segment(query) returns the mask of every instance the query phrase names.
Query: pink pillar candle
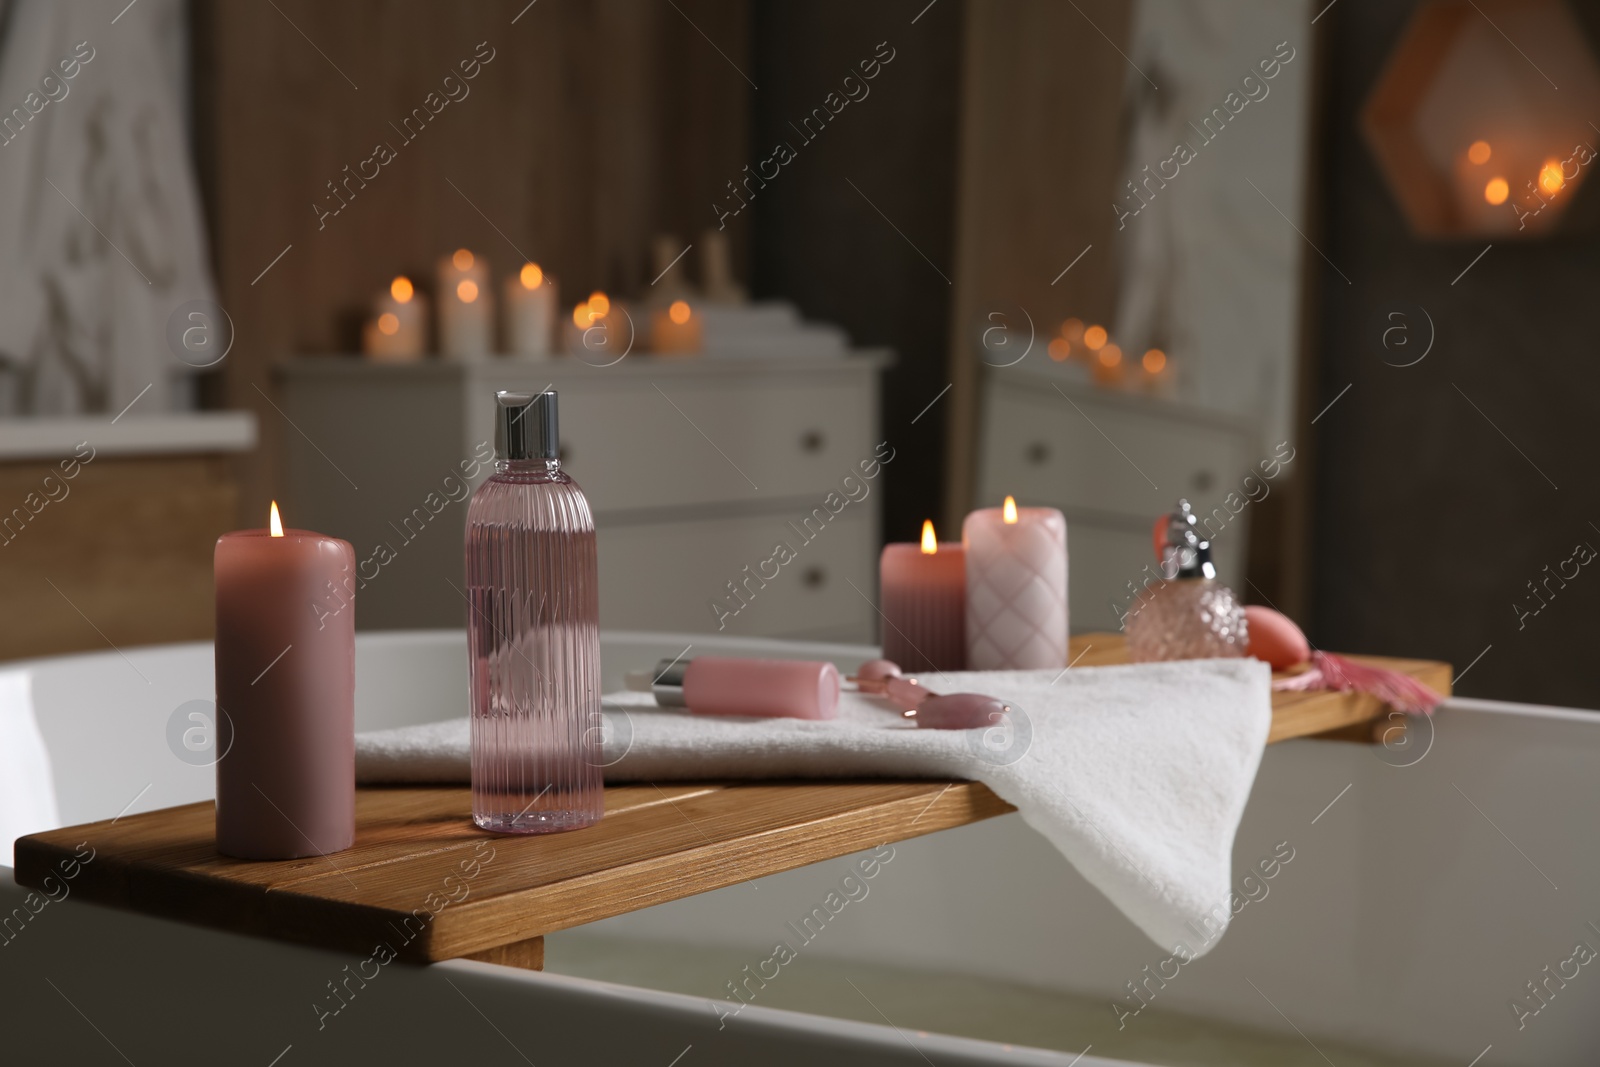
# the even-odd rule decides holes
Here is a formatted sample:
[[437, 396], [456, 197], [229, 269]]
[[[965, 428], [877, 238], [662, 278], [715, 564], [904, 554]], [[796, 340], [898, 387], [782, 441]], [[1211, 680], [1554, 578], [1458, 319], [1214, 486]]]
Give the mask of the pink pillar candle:
[[884, 658], [897, 664], [906, 673], [933, 670], [962, 670], [968, 663], [965, 627], [967, 587], [965, 550], [960, 543], [937, 543], [931, 522], [924, 523], [922, 544], [898, 543], [886, 545], [880, 557], [880, 599], [883, 625], [882, 640]]
[[979, 670], [1062, 668], [1067, 664], [1068, 634], [1067, 578], [1068, 564], [1065, 517], [1054, 508], [1017, 508], [1009, 496], [1003, 508], [984, 508], [968, 514], [963, 525], [963, 540], [966, 550], [966, 632], [968, 669]]
[[246, 859], [283, 859], [326, 854], [350, 847], [354, 837], [354, 552], [349, 542], [302, 530], [281, 530], [273, 504], [274, 528], [228, 532], [217, 541], [214, 556], [216, 596], [215, 680], [218, 712], [216, 830], [218, 852]]

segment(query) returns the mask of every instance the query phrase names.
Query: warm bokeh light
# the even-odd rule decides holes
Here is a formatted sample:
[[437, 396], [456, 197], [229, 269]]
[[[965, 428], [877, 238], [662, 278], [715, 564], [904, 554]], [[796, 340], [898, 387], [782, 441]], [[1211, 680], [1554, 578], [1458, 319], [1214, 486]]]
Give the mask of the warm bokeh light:
[[523, 287], [530, 290], [537, 289], [542, 283], [544, 275], [540, 267], [533, 263], [525, 263], [520, 271], [520, 281]]
[[1491, 147], [1487, 141], [1477, 140], [1470, 145], [1467, 155], [1471, 163], [1481, 165], [1489, 161], [1491, 157]]
[[408, 303], [414, 295], [414, 286], [406, 276], [397, 276], [392, 282], [390, 288], [391, 295], [398, 303]]
[[609, 312], [611, 304], [608, 297], [601, 291], [593, 291], [589, 297], [588, 304], [594, 318], [604, 318]]
[[1497, 206], [1505, 202], [1509, 194], [1509, 186], [1505, 178], [1497, 177], [1490, 180], [1485, 186], [1484, 195], [1485, 199], [1489, 204]]
[[1084, 331], [1083, 340], [1086, 346], [1093, 351], [1097, 351], [1105, 345], [1108, 339], [1107, 331], [1099, 325], [1091, 325]]
[[581, 302], [575, 306], [573, 313], [573, 321], [576, 326], [580, 328], [588, 328], [592, 323], [592, 314], [588, 302]]
[[462, 248], [455, 251], [452, 256], [452, 262], [456, 269], [464, 271], [470, 269], [476, 260], [474, 256], [468, 249]]
[[673, 323], [681, 325], [687, 323], [691, 316], [691, 310], [689, 304], [682, 300], [672, 301], [668, 311], [669, 318]]
[[475, 301], [479, 294], [477, 283], [470, 279], [463, 279], [457, 284], [456, 294], [463, 303], [471, 303]]
[[1545, 162], [1539, 174], [1539, 188], [1548, 195], [1559, 192], [1565, 184], [1565, 179], [1561, 162], [1553, 159]]
[[1068, 317], [1060, 326], [1060, 336], [1070, 343], [1075, 343], [1083, 338], [1085, 329], [1083, 321], [1075, 317]]
[[921, 543], [921, 553], [931, 555], [937, 553], [938, 547], [934, 526], [930, 520], [925, 520], [922, 528]]
[[1071, 355], [1071, 343], [1064, 338], [1059, 337], [1051, 340], [1047, 347], [1048, 356], [1055, 362], [1065, 362]]
[[1152, 348], [1143, 355], [1141, 362], [1144, 370], [1151, 375], [1159, 374], [1165, 367], [1167, 358], [1161, 349]]
[[1117, 366], [1122, 361], [1122, 352], [1119, 346], [1112, 344], [1107, 344], [1099, 350], [1097, 357], [1101, 365], [1109, 368]]
[[378, 317], [377, 327], [380, 332], [388, 336], [394, 336], [399, 331], [399, 318], [391, 312], [385, 312]]
[[273, 537], [284, 537], [284, 529], [281, 520], [278, 507], [274, 499], [271, 504], [269, 516], [269, 523], [270, 535]]
[[1018, 516], [1017, 507], [1013, 496], [1008, 495], [1005, 499], [1003, 506], [1003, 521], [1007, 524], [1015, 524], [1018, 520]]

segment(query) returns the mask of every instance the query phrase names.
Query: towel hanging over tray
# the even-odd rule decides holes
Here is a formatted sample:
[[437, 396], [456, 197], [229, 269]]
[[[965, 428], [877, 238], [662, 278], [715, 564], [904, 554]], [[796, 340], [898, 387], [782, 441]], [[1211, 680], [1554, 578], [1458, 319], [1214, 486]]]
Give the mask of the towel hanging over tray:
[[[1066, 671], [952, 672], [920, 676], [938, 692], [978, 692], [1004, 699], [1018, 710], [1012, 728], [949, 731], [913, 728], [879, 699], [848, 691], [842, 694], [837, 720], [709, 718], [656, 707], [648, 693], [621, 693], [605, 698], [606, 781], [893, 777], [947, 777], [979, 780], [1008, 802], [1149, 937], [1166, 950], [1205, 954], [1228, 921], [1233, 841], [1262, 756], [1271, 723], [1270, 667], [1251, 658], [1079, 668]], [[360, 782], [467, 782], [471, 769], [467, 718], [357, 735], [356, 762]]]

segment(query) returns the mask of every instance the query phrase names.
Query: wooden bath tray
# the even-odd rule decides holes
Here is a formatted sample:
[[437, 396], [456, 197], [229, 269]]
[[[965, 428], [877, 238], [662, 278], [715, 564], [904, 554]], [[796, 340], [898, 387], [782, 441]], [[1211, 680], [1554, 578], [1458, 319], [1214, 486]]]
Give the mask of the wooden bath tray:
[[[466, 957], [538, 969], [543, 963], [543, 934], [1013, 811], [983, 785], [963, 780], [618, 784], [605, 788], [606, 815], [599, 825], [576, 833], [529, 837], [492, 835], [472, 826], [467, 786], [362, 788], [358, 790], [356, 843], [333, 856], [269, 862], [234, 861], [215, 852], [213, 804], [208, 801], [23, 837], [15, 845], [17, 882], [36, 889], [86, 841], [95, 856], [77, 867], [74, 898], [244, 933], [295, 941], [368, 957], [383, 943], [401, 959], [424, 962]], [[1276, 693], [1270, 742], [1355, 729], [1367, 737], [1389, 723], [1383, 705], [1355, 694]], [[1079, 666], [1126, 662], [1121, 636], [1090, 634], [1072, 641]], [[1445, 663], [1358, 657], [1405, 671], [1443, 694], [1449, 690], [1451, 671]]]

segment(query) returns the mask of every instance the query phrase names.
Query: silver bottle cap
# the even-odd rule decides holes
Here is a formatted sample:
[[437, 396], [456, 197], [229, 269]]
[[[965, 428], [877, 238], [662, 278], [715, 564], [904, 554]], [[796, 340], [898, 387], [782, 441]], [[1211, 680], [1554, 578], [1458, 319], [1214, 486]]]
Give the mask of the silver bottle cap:
[[508, 460], [539, 459], [557, 459], [559, 454], [558, 423], [558, 393], [552, 390], [535, 393], [525, 393], [501, 390], [496, 392], [497, 405], [495, 431], [497, 457]]
[[1187, 500], [1180, 499], [1176, 508], [1168, 517], [1166, 540], [1161, 567], [1163, 575], [1166, 579], [1189, 578], [1216, 578], [1216, 570], [1211, 558], [1209, 541], [1200, 539], [1197, 521]]

